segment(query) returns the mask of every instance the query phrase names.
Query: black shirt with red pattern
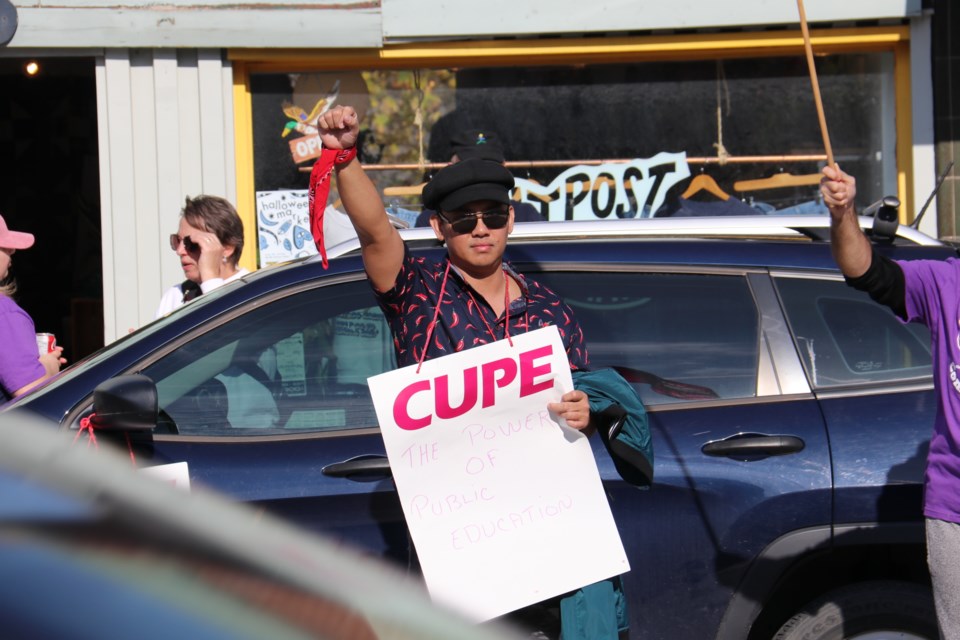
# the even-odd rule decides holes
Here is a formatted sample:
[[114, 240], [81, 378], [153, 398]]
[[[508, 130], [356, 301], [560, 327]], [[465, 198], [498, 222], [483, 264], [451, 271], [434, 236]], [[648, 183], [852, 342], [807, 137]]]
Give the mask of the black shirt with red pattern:
[[[424, 257], [415, 257], [407, 251], [394, 287], [388, 291], [374, 293], [390, 325], [399, 366], [407, 366], [428, 359], [450, 354], [506, 338], [508, 322], [510, 336], [552, 325], [557, 326], [566, 350], [571, 369], [575, 371], [588, 369], [588, 355], [584, 336], [572, 310], [559, 296], [547, 287], [516, 272], [506, 261], [503, 269], [519, 283], [521, 296], [513, 300], [501, 316], [497, 318], [492, 308], [462, 277], [446, 256], [439, 261]], [[424, 351], [428, 337], [430, 342], [424, 358]], [[436, 326], [429, 330], [435, 316]]]

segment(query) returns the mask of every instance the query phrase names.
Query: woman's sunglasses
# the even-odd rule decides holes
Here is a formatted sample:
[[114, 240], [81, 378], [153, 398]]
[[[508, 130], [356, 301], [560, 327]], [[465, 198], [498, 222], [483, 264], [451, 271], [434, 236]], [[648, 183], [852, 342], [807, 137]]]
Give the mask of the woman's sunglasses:
[[185, 248], [188, 253], [197, 251], [199, 249], [199, 245], [191, 240], [190, 236], [185, 236], [182, 238], [177, 234], [171, 234], [169, 239], [171, 248], [176, 252], [182, 241]]
[[509, 209], [495, 208], [486, 211], [474, 212], [438, 212], [438, 216], [444, 221], [451, 225], [452, 230], [459, 235], [473, 232], [481, 218], [487, 228], [494, 230], [505, 227], [509, 219]]

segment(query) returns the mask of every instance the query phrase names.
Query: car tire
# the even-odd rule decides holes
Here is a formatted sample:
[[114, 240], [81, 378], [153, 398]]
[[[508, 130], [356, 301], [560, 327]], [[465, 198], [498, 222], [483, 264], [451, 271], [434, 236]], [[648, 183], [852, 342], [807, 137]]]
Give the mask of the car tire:
[[774, 640], [839, 640], [863, 636], [871, 637], [895, 638], [899, 640], [939, 640], [935, 611], [931, 589], [922, 585], [896, 581], [872, 581], [845, 586], [829, 592], [805, 605], [802, 610], [787, 621], [774, 636]]

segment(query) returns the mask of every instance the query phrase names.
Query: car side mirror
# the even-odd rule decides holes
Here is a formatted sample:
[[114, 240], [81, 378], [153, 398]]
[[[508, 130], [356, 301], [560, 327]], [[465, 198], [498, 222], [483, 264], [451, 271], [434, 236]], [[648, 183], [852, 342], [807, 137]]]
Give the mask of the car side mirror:
[[150, 378], [140, 374], [131, 374], [112, 378], [98, 385], [94, 390], [92, 423], [96, 430], [128, 432], [151, 432], [157, 424], [159, 413], [157, 387]]

